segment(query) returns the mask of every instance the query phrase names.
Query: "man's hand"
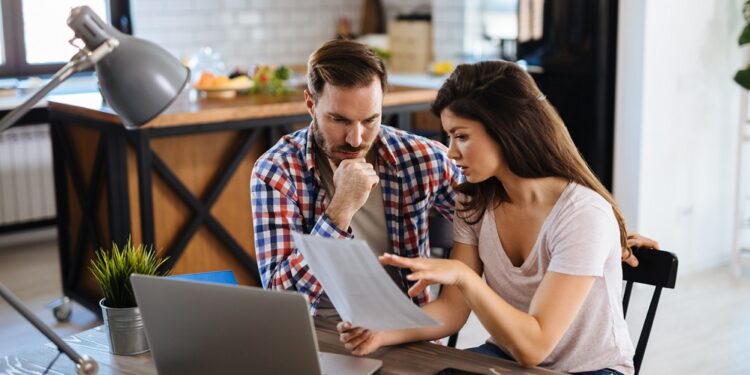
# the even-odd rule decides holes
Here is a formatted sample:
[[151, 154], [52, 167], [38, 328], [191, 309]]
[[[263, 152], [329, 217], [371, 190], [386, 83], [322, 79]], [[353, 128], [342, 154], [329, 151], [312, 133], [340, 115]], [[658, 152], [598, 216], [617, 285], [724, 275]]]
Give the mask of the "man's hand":
[[360, 327], [352, 327], [351, 323], [347, 322], [341, 322], [337, 324], [337, 330], [340, 336], [340, 341], [344, 343], [344, 347], [354, 355], [359, 356], [363, 356], [373, 352], [382, 347], [381, 332], [376, 332]]
[[369, 196], [371, 189], [379, 182], [379, 178], [372, 164], [367, 163], [364, 158], [358, 158], [356, 159], [344, 159], [337, 168], [332, 165], [335, 170], [333, 177], [335, 192], [327, 209], [326, 212], [333, 222], [340, 228], [345, 230], [349, 227], [351, 220], [354, 215], [366, 202]]
[[[628, 248], [642, 248], [659, 249], [659, 245], [657, 241], [654, 240], [641, 235], [637, 233], [629, 233], [627, 239], [627, 244]], [[637, 267], [639, 263], [637, 258], [632, 254], [632, 251], [628, 251], [623, 248], [623, 261], [632, 267]]]

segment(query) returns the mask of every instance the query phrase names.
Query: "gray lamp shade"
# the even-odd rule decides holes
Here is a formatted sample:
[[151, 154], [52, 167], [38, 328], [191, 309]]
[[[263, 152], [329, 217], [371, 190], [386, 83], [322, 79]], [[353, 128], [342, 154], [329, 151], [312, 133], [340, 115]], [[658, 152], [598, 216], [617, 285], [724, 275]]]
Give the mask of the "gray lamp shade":
[[102, 95], [108, 104], [123, 120], [126, 126], [139, 126], [151, 120], [167, 108], [179, 94], [189, 81], [189, 70], [175, 57], [154, 43], [124, 34], [105, 23], [87, 6], [73, 8], [68, 19], [68, 24], [89, 49], [93, 50], [111, 37], [119, 41], [119, 46], [96, 63], [95, 67]]

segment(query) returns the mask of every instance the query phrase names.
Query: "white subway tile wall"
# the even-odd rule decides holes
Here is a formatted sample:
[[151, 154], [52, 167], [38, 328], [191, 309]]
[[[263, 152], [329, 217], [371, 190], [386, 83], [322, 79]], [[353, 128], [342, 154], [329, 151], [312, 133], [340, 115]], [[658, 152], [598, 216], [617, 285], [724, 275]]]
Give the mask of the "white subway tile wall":
[[[222, 55], [228, 69], [238, 68], [247, 69], [256, 64], [304, 64], [311, 52], [321, 44], [335, 36], [337, 19], [347, 17], [351, 22], [353, 32], [359, 33], [364, 0], [161, 0], [131, 0], [131, 9], [133, 20], [134, 35], [150, 40], [162, 46], [181, 59], [187, 59], [201, 47], [209, 46]], [[436, 60], [456, 58], [463, 52], [464, 1], [446, 0], [382, 0], [387, 21], [395, 18], [397, 14], [432, 11], [433, 19], [434, 52]]]
[[256, 64], [304, 64], [311, 52], [321, 44], [336, 35], [336, 21], [343, 16], [350, 19], [354, 33], [358, 31], [363, 4], [363, 0], [221, 0], [217, 1], [199, 0], [132, 0], [131, 5], [134, 35], [150, 40], [165, 48], [180, 59], [187, 59], [201, 47], [209, 46], [222, 55], [228, 69], [238, 68], [247, 69]]
[[465, 18], [467, 2], [462, 0], [458, 1], [454, 0], [433, 0], [432, 7], [433, 37], [433, 56], [435, 60], [454, 60], [458, 59], [462, 56], [464, 49], [464, 38]]

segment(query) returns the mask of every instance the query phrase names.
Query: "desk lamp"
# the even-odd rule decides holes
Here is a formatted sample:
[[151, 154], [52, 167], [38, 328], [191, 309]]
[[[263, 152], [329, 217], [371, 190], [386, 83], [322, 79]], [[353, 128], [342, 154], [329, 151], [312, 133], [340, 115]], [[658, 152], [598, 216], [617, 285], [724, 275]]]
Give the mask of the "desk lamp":
[[[160, 47], [153, 43], [124, 34], [104, 22], [87, 6], [72, 8], [67, 24], [75, 33], [75, 37], [69, 43], [80, 49], [66, 65], [53, 75], [49, 82], [22, 104], [6, 115], [0, 122], [0, 132], [11, 126], [35, 104], [70, 76], [94, 66], [101, 92], [108, 105], [122, 118], [126, 126], [139, 126], [154, 118], [171, 104], [187, 83], [189, 79], [189, 69], [181, 64], [176, 58]], [[85, 45], [79, 47], [80, 41]]]
[[[153, 43], [124, 34], [104, 22], [87, 6], [72, 8], [67, 24], [76, 34], [69, 42], [80, 50], [65, 65], [53, 75], [49, 82], [23, 103], [0, 120], [0, 133], [11, 126], [52, 90], [72, 75], [94, 66], [102, 95], [109, 106], [122, 118], [125, 125], [130, 127], [142, 125], [155, 117], [170, 105], [186, 85], [189, 79], [189, 69], [184, 66], [173, 56]], [[79, 374], [94, 374], [98, 372], [98, 364], [92, 359], [78, 354], [29, 310], [0, 282], [0, 296], [5, 300], [57, 346], [59, 351], [67, 355], [75, 364]]]

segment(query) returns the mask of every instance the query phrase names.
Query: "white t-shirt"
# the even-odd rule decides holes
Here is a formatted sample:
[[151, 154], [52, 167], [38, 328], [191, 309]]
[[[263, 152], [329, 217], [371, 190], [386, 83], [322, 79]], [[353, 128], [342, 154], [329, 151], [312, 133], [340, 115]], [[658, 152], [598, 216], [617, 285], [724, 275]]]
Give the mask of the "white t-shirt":
[[[484, 265], [484, 275], [489, 286], [506, 301], [521, 311], [528, 312], [531, 301], [544, 275], [549, 271], [572, 275], [595, 276], [595, 281], [578, 314], [555, 348], [539, 366], [566, 372], [581, 372], [609, 368], [632, 375], [634, 350], [623, 315], [621, 303], [622, 283], [621, 254], [619, 229], [611, 205], [595, 191], [571, 182], [563, 192], [541, 227], [535, 245], [525, 262], [519, 267], [514, 267], [502, 247], [496, 227], [493, 210], [487, 210], [480, 221], [474, 225], [468, 224], [456, 214], [454, 221], [454, 241], [478, 247], [479, 255]], [[465, 197], [459, 197], [458, 201], [464, 201]]]

